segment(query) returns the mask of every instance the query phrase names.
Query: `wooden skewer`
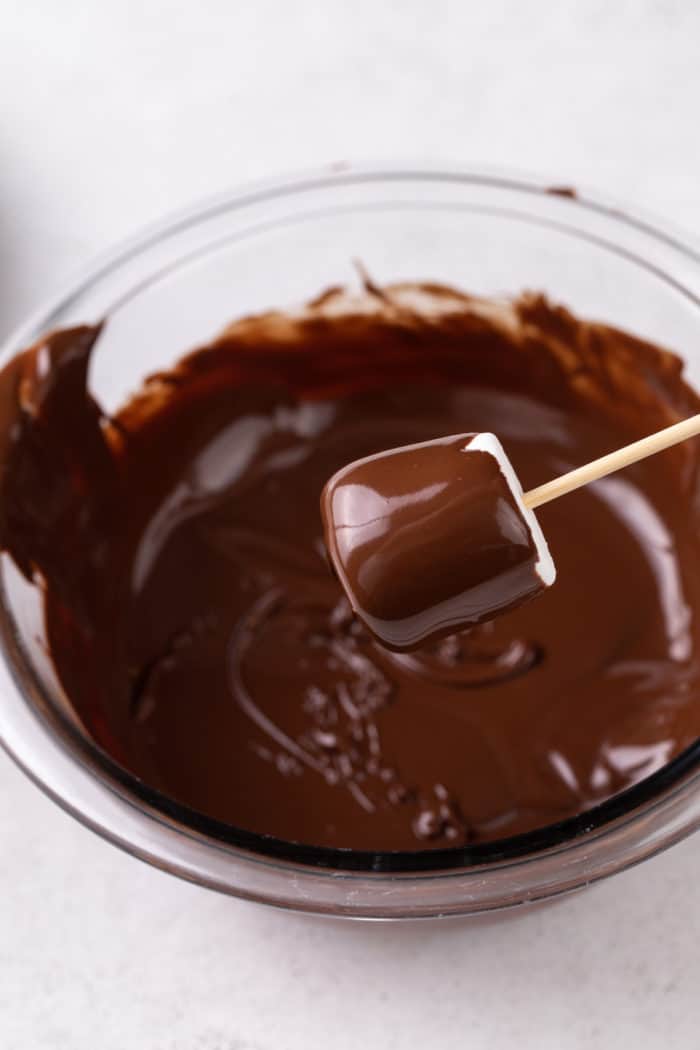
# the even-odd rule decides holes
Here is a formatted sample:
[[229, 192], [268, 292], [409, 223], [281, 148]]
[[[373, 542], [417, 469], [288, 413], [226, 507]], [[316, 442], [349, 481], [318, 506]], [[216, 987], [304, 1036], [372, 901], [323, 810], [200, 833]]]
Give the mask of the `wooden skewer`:
[[694, 436], [700, 435], [700, 413], [689, 418], [586, 464], [525, 493], [523, 499], [525, 506], [530, 509], [534, 509], [570, 492]]

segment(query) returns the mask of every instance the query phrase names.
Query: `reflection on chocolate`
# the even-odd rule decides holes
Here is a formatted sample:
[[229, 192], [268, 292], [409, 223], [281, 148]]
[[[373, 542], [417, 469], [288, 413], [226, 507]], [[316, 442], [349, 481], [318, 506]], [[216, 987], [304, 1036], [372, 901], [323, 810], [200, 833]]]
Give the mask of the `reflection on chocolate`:
[[79, 329], [49, 338], [6, 367], [0, 381], [0, 541], [28, 578], [44, 577], [47, 639], [64, 691], [97, 743], [148, 784], [202, 812], [251, 830], [309, 843], [376, 849], [421, 849], [498, 838], [576, 814], [647, 775], [694, 741], [700, 731], [698, 664], [700, 585], [697, 446], [689, 442], [543, 508], [540, 518], [559, 572], [557, 585], [532, 602], [463, 635], [442, 638], [413, 653], [392, 653], [376, 643], [353, 615], [325, 561], [318, 506], [323, 483], [345, 464], [380, 451], [449, 434], [490, 431], [499, 435], [525, 489], [699, 409], [674, 356], [617, 331], [583, 322], [531, 295], [513, 303], [479, 300], [435, 285], [406, 286], [360, 293], [330, 292], [304, 310], [237, 321], [221, 338], [152, 380], [110, 422], [84, 391], [85, 372], [97, 330]]
[[[518, 485], [501, 447], [493, 435], [460, 434], [382, 452], [341, 468], [324, 487], [321, 502], [326, 548], [355, 613], [384, 645], [397, 651], [413, 649], [451, 633], [460, 632], [513, 609], [542, 592], [553, 580], [553, 564], [532, 515], [524, 508]], [[546, 575], [541, 564], [543, 557], [547, 562]]]

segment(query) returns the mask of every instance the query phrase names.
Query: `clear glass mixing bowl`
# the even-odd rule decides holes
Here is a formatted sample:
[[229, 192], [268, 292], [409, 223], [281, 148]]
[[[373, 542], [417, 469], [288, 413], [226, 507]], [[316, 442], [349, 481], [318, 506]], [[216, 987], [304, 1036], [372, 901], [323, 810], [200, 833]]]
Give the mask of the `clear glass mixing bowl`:
[[[3, 349], [0, 363], [50, 328], [109, 317], [91, 373], [91, 385], [106, 409], [112, 409], [149, 374], [214, 335], [234, 316], [302, 302], [329, 285], [357, 281], [353, 260], [360, 259], [377, 282], [431, 278], [486, 295], [541, 289], [583, 315], [619, 325], [677, 350], [686, 360], [691, 382], [700, 383], [700, 254], [675, 234], [588, 194], [575, 195], [536, 179], [418, 168], [399, 171], [339, 168], [242, 190], [165, 222], [118, 249], [16, 332]], [[80, 731], [63, 700], [45, 651], [39, 598], [4, 556], [0, 582], [0, 733], [5, 747], [32, 779], [79, 820], [133, 855], [191, 881], [238, 896], [305, 911], [343, 916], [397, 918], [475, 913], [550, 898], [603, 878], [642, 860], [689, 834], [700, 822], [700, 744], [636, 786], [580, 816], [516, 838], [460, 849], [407, 853], [366, 853], [305, 847], [245, 832], [185, 809], [120, 768]]]

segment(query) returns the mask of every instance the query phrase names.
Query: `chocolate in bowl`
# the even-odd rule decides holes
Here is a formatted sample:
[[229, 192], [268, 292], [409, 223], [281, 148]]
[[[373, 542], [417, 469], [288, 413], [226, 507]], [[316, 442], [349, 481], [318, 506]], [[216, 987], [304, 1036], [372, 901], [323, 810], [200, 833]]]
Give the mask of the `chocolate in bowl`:
[[[254, 832], [313, 846], [383, 850], [465, 845], [524, 833], [581, 813], [654, 772], [699, 736], [700, 553], [696, 543], [697, 446], [690, 442], [578, 493], [542, 515], [560, 573], [558, 586], [534, 603], [401, 661], [372, 639], [353, 615], [325, 562], [318, 508], [323, 482], [348, 460], [462, 429], [497, 432], [528, 488], [698, 410], [675, 355], [607, 326], [584, 321], [537, 295], [499, 304], [437, 285], [368, 286], [357, 295], [333, 290], [297, 312], [266, 314], [232, 323], [221, 337], [153, 377], [111, 418], [86, 391], [87, 368], [101, 329], [79, 328], [50, 335], [10, 363], [0, 377], [2, 455], [0, 541], [27, 577], [42, 578], [49, 652], [69, 702], [94, 741], [143, 782], [202, 814]], [[433, 551], [435, 577], [470, 540], [457, 527]], [[404, 606], [414, 584], [412, 566], [399, 567], [390, 582], [393, 605]]]
[[[117, 805], [117, 798], [129, 798], [138, 808], [136, 819], [141, 831], [127, 818], [135, 816], [120, 806], [118, 815], [113, 813], [109, 833], [141, 852], [152, 852], [155, 834], [156, 852], [161, 861], [208, 883], [217, 883], [238, 892], [299, 904], [301, 891], [283, 879], [291, 873], [311, 890], [312, 902], [306, 898], [303, 905], [325, 910], [347, 910], [357, 914], [397, 913], [408, 907], [414, 914], [448, 910], [472, 910], [497, 903], [511, 903], [524, 893], [531, 897], [552, 892], [552, 886], [570, 885], [580, 878], [595, 877], [597, 869], [602, 871], [623, 863], [633, 849], [624, 831], [625, 818], [631, 813], [639, 816], [634, 829], [637, 850], [642, 837], [648, 847], [654, 833], [648, 811], [642, 825], [641, 814], [652, 800], [659, 819], [658, 832], [660, 838], [672, 832], [667, 810], [663, 821], [659, 803], [669, 807], [674, 806], [668, 780], [675, 777], [675, 787], [690, 787], [690, 782], [680, 779], [691, 772], [686, 751], [677, 760], [629, 791], [614, 797], [610, 802], [597, 805], [581, 817], [550, 825], [541, 832], [533, 831], [528, 835], [490, 841], [480, 832], [481, 840], [471, 831], [465, 832], [465, 842], [436, 849], [429, 840], [423, 850], [386, 851], [381, 848], [342, 850], [295, 846], [279, 839], [260, 836], [199, 815], [190, 808], [181, 805], [171, 796], [165, 796], [111, 763], [105, 754], [94, 750], [88, 740], [65, 736], [65, 726], [57, 721], [52, 700], [52, 707], [45, 707], [42, 713], [42, 726], [49, 726], [51, 739], [64, 739], [71, 754], [82, 756], [82, 761], [90, 764], [91, 772], [81, 780], [81, 798], [77, 803], [84, 817], [105, 826], [104, 805], [101, 815], [89, 814], [84, 798], [86, 792], [95, 791], [99, 785], [111, 785], [118, 795], [110, 797], [110, 804]], [[467, 180], [462, 184], [453, 180], [442, 181], [434, 175], [422, 180], [418, 177], [410, 185], [411, 195], [423, 192], [433, 198], [443, 190], [451, 195], [461, 192], [472, 198], [478, 194], [503, 200], [507, 197], [517, 197], [525, 209], [532, 199], [533, 212], [543, 206], [534, 189], [501, 186]], [[343, 888], [335, 881], [336, 891], [319, 876], [324, 865], [332, 869], [361, 872], [366, 868], [404, 872], [433, 872], [438, 871], [449, 872], [449, 882], [431, 883], [418, 874], [398, 883], [390, 879], [382, 886], [380, 898], [375, 877], [365, 879], [359, 874]], [[294, 189], [286, 200], [287, 207], [295, 192], [300, 197], [309, 192], [340, 194], [386, 192], [389, 182], [393, 193], [397, 185], [409, 187], [409, 180], [390, 178], [388, 183], [373, 179], [362, 180], [359, 176], [356, 181], [331, 180], [333, 185]], [[138, 339], [124, 339], [124, 328], [118, 330], [124, 314], [117, 310], [100, 339], [94, 373], [99, 380], [102, 360], [116, 362], [113, 350], [118, 342], [121, 354], [126, 357], [139, 351]], [[523, 223], [523, 229], [518, 233], [517, 222], [508, 227], [528, 245], [530, 283], [551, 286], [550, 280], [537, 281], [538, 271], [543, 264], [532, 243], [534, 228], [538, 237], [541, 232], [539, 220], [533, 213], [532, 222]], [[660, 335], [643, 315], [649, 299], [642, 297], [636, 314], [639, 324], [627, 326], [660, 340]], [[682, 324], [668, 327], [667, 316], [659, 326], [669, 333], [662, 341], [678, 347], [688, 344], [682, 337]], [[562, 236], [561, 246], [575, 256], [580, 243], [574, 234]], [[167, 849], [164, 845], [165, 839], [149, 821], [148, 813], [157, 822], [168, 821]], [[557, 864], [552, 852], [564, 843], [567, 852], [566, 869]], [[274, 853], [282, 869], [263, 865], [253, 859]], [[549, 199], [543, 207], [547, 209], [572, 209], [572, 202]], [[592, 826], [594, 830], [586, 833], [586, 859], [577, 849], [577, 837]], [[582, 267], [571, 264], [565, 284], [576, 274], [585, 284]], [[402, 234], [406, 229], [406, 217], [414, 212], [408, 201], [400, 217]], [[503, 265], [503, 275], [519, 256], [511, 251]], [[466, 886], [474, 887], [477, 871], [482, 889], [474, 898]], [[155, 285], [150, 296], [164, 294], [168, 281]], [[421, 271], [445, 276], [440, 267], [431, 267], [421, 265]], [[561, 297], [579, 307], [577, 295], [568, 295], [563, 287]], [[388, 221], [385, 214], [382, 220], [383, 243], [387, 244], [386, 221], [393, 223], [393, 213]], [[182, 280], [191, 285], [196, 278], [183, 267]], [[373, 222], [368, 219], [363, 231], [371, 242]], [[442, 669], [448, 677], [454, 664], [454, 654]], [[415, 216], [416, 225], [429, 224], [422, 211]], [[484, 212], [478, 222], [488, 225], [496, 221]], [[43, 685], [51, 685], [46, 667], [38, 667], [45, 678]], [[617, 320], [607, 304], [596, 316], [613, 314], [612, 319]], [[624, 300], [624, 282], [618, 282], [617, 295]], [[515, 280], [504, 282], [506, 286], [517, 287], [522, 283], [516, 276]], [[615, 255], [608, 261], [613, 270], [620, 264]], [[596, 223], [602, 213], [591, 208], [591, 217]], [[8, 742], [18, 751], [18, 733]], [[275, 296], [277, 302], [290, 301], [290, 295]], [[158, 312], [159, 328], [163, 328], [164, 313]], [[444, 244], [440, 244], [441, 257], [449, 256]], [[232, 305], [222, 309], [229, 313], [239, 312]], [[626, 841], [618, 854], [612, 847], [619, 847], [624, 836]], [[427, 654], [426, 661], [435, 663], [434, 654]], [[410, 881], [410, 905], [405, 892]], [[648, 277], [635, 274], [643, 285]], [[220, 853], [215, 852], [213, 840], [219, 843]], [[577, 224], [583, 223], [583, 214], [577, 214]], [[487, 658], [481, 662], [488, 664], [488, 645], [484, 642]], [[19, 741], [19, 749], [27, 738], [25, 733]], [[606, 828], [605, 843], [599, 830]], [[157, 343], [152, 334], [148, 345]], [[71, 803], [64, 788], [64, 801]], [[79, 316], [90, 317], [92, 312], [88, 311]], [[221, 270], [221, 256], [215, 261]], [[129, 303], [125, 309], [128, 315], [132, 307]], [[575, 207], [588, 207], [579, 201]], [[669, 300], [668, 313], [674, 312]], [[596, 842], [601, 850], [596, 857]], [[144, 838], [149, 828], [147, 845]], [[353, 237], [358, 229], [355, 221]], [[436, 799], [441, 806], [445, 799]], [[486, 257], [481, 251], [482, 264]], [[558, 243], [555, 237], [550, 246]], [[104, 804], [104, 793], [99, 800]], [[197, 340], [188, 339], [190, 345]], [[524, 860], [514, 862], [518, 856]], [[164, 848], [168, 858], [163, 858]], [[241, 251], [250, 249], [244, 245]]]

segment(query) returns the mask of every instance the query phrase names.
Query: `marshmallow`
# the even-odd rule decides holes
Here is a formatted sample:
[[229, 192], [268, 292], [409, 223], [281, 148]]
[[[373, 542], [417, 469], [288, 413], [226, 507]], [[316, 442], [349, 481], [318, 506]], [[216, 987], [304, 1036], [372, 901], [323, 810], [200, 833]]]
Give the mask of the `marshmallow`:
[[555, 566], [534, 513], [525, 506], [521, 485], [497, 437], [485, 433], [455, 435], [376, 454], [345, 466], [326, 483], [321, 500], [326, 544], [332, 564], [354, 610], [380, 642], [392, 650], [411, 650], [442, 636], [464, 630], [509, 611], [541, 593], [555, 581]]

